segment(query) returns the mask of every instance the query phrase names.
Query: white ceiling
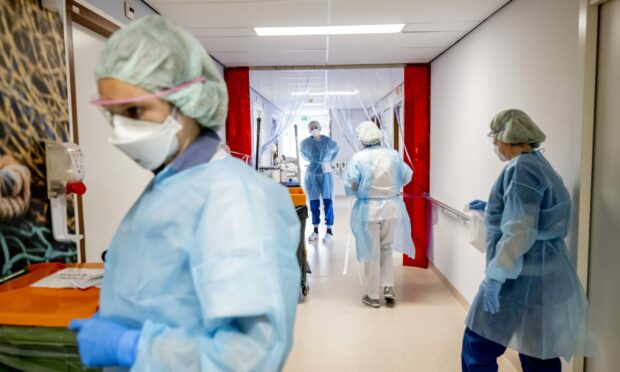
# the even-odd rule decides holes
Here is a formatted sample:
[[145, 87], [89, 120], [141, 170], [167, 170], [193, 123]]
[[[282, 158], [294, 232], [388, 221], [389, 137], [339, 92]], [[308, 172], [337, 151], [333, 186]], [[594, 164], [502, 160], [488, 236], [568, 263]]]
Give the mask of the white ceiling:
[[[418, 63], [429, 62], [509, 0], [147, 0], [157, 11], [194, 33], [213, 56], [226, 66], [280, 66]], [[345, 25], [362, 24], [382, 24], [403, 23], [407, 25], [401, 34], [340, 36], [295, 36], [257, 37], [252, 27]]]
[[[304, 113], [314, 114], [337, 108], [368, 109], [383, 98], [404, 81], [404, 68], [365, 68], [361, 69], [300, 70], [259, 70], [250, 72], [250, 85], [264, 97], [285, 112], [295, 112], [302, 104]], [[332, 95], [328, 96], [292, 95], [296, 92], [304, 92], [319, 93], [326, 92], [349, 92], [358, 91], [356, 95], [342, 96]]]

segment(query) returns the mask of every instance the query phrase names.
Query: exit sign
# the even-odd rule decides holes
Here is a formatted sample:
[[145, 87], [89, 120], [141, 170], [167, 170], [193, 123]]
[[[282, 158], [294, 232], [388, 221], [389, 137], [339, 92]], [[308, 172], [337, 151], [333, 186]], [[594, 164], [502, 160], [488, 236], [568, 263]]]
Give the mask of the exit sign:
[[309, 121], [309, 116], [303, 115], [305, 116], [301, 116], [301, 120], [304, 121]]

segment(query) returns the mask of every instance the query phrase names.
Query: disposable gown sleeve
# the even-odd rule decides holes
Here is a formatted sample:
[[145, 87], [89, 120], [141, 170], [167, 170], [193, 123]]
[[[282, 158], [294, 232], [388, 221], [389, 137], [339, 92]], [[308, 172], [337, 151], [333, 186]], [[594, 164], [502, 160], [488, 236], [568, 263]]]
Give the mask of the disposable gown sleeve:
[[345, 192], [346, 196], [355, 196], [357, 192], [360, 182], [361, 174], [358, 162], [354, 155], [348, 163], [345, 170], [344, 181]]
[[311, 159], [311, 153], [310, 151], [308, 142], [305, 140], [303, 140], [300, 145], [300, 151], [301, 157], [307, 161], [313, 161], [313, 159]]
[[330, 162], [334, 162], [337, 159], [340, 152], [340, 149], [338, 143], [332, 139], [330, 139], [330, 148], [328, 161]]
[[[286, 284], [279, 280], [278, 273], [287, 268], [279, 268], [274, 252], [294, 243], [299, 226], [287, 228], [272, 215], [261, 214], [268, 206], [257, 202], [251, 195], [250, 189], [234, 184], [223, 183], [212, 193], [216, 196], [209, 199], [196, 228], [196, 244], [190, 256], [190, 268], [198, 298], [204, 326], [190, 330], [175, 328], [147, 321], [143, 326], [138, 348], [138, 358], [132, 371], [275, 371], [281, 368], [280, 363], [289, 350], [291, 341], [286, 324], [292, 324], [285, 311], [286, 301], [281, 286]], [[278, 208], [279, 199], [274, 198], [272, 208]], [[274, 229], [281, 229], [281, 236], [274, 235]], [[274, 227], [270, 227], [269, 219], [273, 220]]]
[[413, 172], [411, 168], [403, 161], [401, 161], [401, 167], [402, 181], [402, 185], [406, 185], [411, 181], [413, 174]]
[[495, 256], [490, 260], [485, 271], [487, 277], [504, 283], [507, 279], [516, 279], [521, 273], [523, 266], [523, 257], [535, 243], [538, 233], [539, 214], [543, 196], [543, 192], [536, 187], [517, 181], [511, 181], [504, 195], [504, 209], [501, 220], [501, 237], [497, 243]]

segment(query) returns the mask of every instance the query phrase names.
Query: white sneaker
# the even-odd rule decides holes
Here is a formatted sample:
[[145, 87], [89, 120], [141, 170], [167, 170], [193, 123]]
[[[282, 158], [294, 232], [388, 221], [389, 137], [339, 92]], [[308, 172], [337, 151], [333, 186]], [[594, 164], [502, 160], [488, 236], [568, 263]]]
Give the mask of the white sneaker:
[[331, 234], [328, 233], [324, 236], [323, 241], [325, 243], [332, 243], [334, 239], [334, 236]]
[[375, 299], [371, 299], [368, 295], [364, 295], [362, 299], [362, 302], [367, 305], [373, 308], [380, 308], [381, 306], [381, 304], [379, 300]]
[[313, 233], [308, 237], [308, 241], [310, 241], [310, 242], [318, 240], [319, 235], [315, 232], [311, 232]]
[[393, 287], [385, 287], [384, 290], [384, 297], [387, 303], [393, 303], [396, 301], [396, 297], [394, 292]]

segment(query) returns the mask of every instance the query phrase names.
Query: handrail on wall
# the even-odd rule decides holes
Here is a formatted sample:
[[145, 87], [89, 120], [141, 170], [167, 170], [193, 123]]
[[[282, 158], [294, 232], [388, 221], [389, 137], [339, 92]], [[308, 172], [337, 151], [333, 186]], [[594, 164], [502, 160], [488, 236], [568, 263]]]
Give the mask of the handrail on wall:
[[459, 219], [466, 221], [470, 221], [473, 220], [471, 216], [456, 209], [430, 196], [427, 192], [424, 196], [427, 200], [441, 208], [443, 210], [453, 214]]

